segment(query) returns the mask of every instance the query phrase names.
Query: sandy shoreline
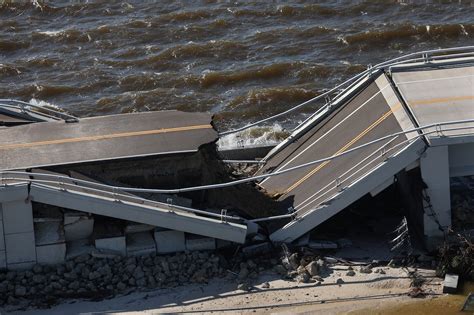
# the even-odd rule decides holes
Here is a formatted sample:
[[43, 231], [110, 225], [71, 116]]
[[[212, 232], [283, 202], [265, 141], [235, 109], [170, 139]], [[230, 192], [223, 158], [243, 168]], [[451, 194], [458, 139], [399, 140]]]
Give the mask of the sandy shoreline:
[[[303, 314], [308, 312], [312, 313], [337, 314], [366, 308], [377, 309], [392, 303], [397, 303], [414, 300], [407, 295], [410, 290], [411, 279], [403, 269], [397, 268], [382, 267], [386, 274], [375, 273], [365, 274], [356, 271], [356, 276], [346, 276], [347, 266], [334, 265], [332, 274], [321, 283], [300, 283], [292, 281], [283, 280], [273, 272], [263, 272], [255, 282], [251, 292], [236, 290], [236, 280], [230, 278], [220, 279], [212, 279], [208, 284], [202, 285], [195, 284], [166, 289], [132, 293], [97, 302], [74, 300], [68, 300], [49, 309], [17, 311], [10, 314], [58, 315], [63, 314], [148, 314], [171, 313], [201, 313], [205, 314], [218, 313], [262, 313]], [[418, 270], [427, 280], [423, 288], [428, 297], [440, 295], [441, 290], [441, 279], [434, 277], [434, 272], [429, 270]], [[343, 283], [336, 283], [338, 279], [342, 279]], [[265, 288], [268, 282], [269, 287]]]

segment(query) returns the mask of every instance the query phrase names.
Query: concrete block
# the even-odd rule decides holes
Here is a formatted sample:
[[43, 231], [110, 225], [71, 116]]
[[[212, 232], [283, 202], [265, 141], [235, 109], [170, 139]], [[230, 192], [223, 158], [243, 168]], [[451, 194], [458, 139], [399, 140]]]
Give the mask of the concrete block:
[[3, 223], [4, 222], [0, 221], [0, 251], [6, 250], [5, 249], [5, 245], [4, 232]]
[[0, 251], [0, 270], [6, 269], [7, 266], [6, 261], [6, 254], [4, 250], [2, 251]]
[[86, 240], [79, 240], [71, 241], [66, 243], [66, 258], [67, 260], [72, 259], [85, 254], [91, 254], [94, 249], [94, 247], [90, 244], [89, 240], [85, 239]]
[[65, 238], [63, 224], [62, 222], [52, 221], [46, 221], [44, 222], [35, 222], [34, 225], [35, 238], [36, 246], [46, 245], [60, 243], [65, 243]]
[[40, 246], [36, 246], [37, 263], [42, 264], [59, 264], [65, 262], [66, 252], [66, 243], [59, 243], [55, 244], [45, 245]]
[[129, 222], [123, 231], [127, 234], [131, 233], [135, 233], [151, 231], [155, 229], [155, 226], [144, 224], [137, 223], [133, 222]]
[[191, 236], [188, 235], [186, 238], [186, 249], [190, 251], [212, 250], [216, 250], [216, 243], [214, 238], [201, 237]]
[[119, 236], [121, 237], [116, 237], [97, 239], [95, 241], [95, 246], [97, 250], [115, 253], [126, 257], [127, 251], [126, 237], [124, 236]]
[[85, 239], [90, 237], [93, 231], [94, 223], [94, 219], [85, 213], [79, 213], [66, 213], [64, 216], [64, 227], [65, 237], [66, 241], [75, 241]]
[[151, 232], [143, 232], [139, 233], [128, 234], [126, 237], [127, 251], [127, 255], [132, 256], [146, 255], [151, 253], [156, 252], [156, 246]]
[[450, 274], [446, 274], [445, 277], [443, 284], [443, 293], [456, 293], [458, 289], [459, 276], [457, 275]]
[[177, 252], [185, 251], [186, 247], [185, 242], [185, 233], [180, 231], [169, 230], [165, 231], [156, 230], [154, 234], [155, 243], [156, 243], [157, 252], [161, 254]]
[[7, 265], [9, 269], [11, 264], [23, 263], [30, 262], [36, 263], [36, 255], [34, 233], [32, 230], [31, 232], [25, 233], [9, 234], [5, 235], [6, 254], [7, 258]]
[[4, 233], [7, 234], [17, 233], [32, 232], [33, 230], [33, 223], [32, 208], [31, 203], [25, 203], [25, 200], [8, 202], [2, 204], [3, 212]]
[[256, 223], [252, 222], [248, 221], [250, 222], [247, 222], [247, 234], [248, 236], [252, 236], [257, 234], [259, 229], [259, 225]]

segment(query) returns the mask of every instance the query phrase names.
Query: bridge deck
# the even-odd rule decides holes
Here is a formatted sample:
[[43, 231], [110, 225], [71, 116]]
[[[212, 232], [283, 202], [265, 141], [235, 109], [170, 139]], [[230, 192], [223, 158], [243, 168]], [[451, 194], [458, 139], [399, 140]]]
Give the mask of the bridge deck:
[[[315, 160], [342, 153], [350, 149], [390, 134], [402, 131], [404, 126], [414, 128], [384, 75], [369, 85], [350, 101], [336, 110], [322, 122], [291, 144], [272, 157], [259, 173], [283, 170]], [[285, 200], [301, 213], [312, 209], [338, 192], [337, 184], [344, 186], [363, 175], [397, 150], [388, 150], [406, 140], [411, 135], [403, 135], [394, 140], [387, 140], [371, 145], [340, 158], [314, 165], [288, 173], [263, 180], [260, 184], [268, 193], [279, 196], [279, 200]], [[381, 154], [384, 146], [387, 154]]]
[[[406, 103], [409, 107], [419, 126], [424, 126], [439, 122], [454, 121], [474, 119], [474, 66], [465, 67], [442, 69], [431, 68], [397, 72], [396, 68], [393, 73], [393, 79], [400, 91]], [[442, 132], [444, 136], [458, 136], [474, 132], [474, 129], [461, 129]], [[427, 136], [429, 140], [440, 136], [436, 132]], [[466, 126], [466, 124], [457, 124], [452, 126], [453, 128]]]
[[[259, 170], [259, 174], [271, 173], [341, 153], [379, 138], [403, 131], [404, 133], [391, 140], [384, 140], [338, 158], [263, 180], [259, 183], [267, 192], [286, 202], [295, 209], [297, 218], [272, 234], [271, 238], [275, 241], [292, 241], [323, 222], [369, 192], [381, 190], [393, 181], [393, 176], [416, 161], [428, 145], [443, 145], [472, 140], [474, 129], [471, 122], [440, 126], [440, 131], [423, 136], [417, 131], [409, 131], [416, 127], [461, 120], [474, 119], [474, 87], [473, 83], [474, 69], [471, 64], [465, 63], [461, 66], [449, 67], [439, 64], [426, 63], [415, 67], [392, 67], [390, 74], [382, 73], [368, 85], [360, 87], [360, 92], [350, 100], [341, 105], [325, 118], [299, 134], [292, 135], [296, 140], [268, 156], [266, 165]], [[423, 131], [438, 131], [434, 127]], [[448, 128], [459, 128], [453, 131]], [[456, 140], [460, 135], [464, 138]]]
[[62, 121], [44, 122], [14, 127], [0, 130], [0, 170], [6, 170], [61, 165], [159, 155], [177, 153], [187, 153], [197, 151], [200, 145], [216, 140], [217, 134], [211, 124], [211, 115], [200, 113], [187, 113], [175, 111], [164, 111], [162, 112], [149, 112], [85, 118], [76, 123], [67, 123]]

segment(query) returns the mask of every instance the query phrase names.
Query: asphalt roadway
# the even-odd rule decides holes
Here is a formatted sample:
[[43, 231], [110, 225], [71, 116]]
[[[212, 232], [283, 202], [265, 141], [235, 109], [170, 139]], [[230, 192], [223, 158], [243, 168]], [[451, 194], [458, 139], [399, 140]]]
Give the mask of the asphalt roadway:
[[[399, 102], [389, 105], [378, 85], [374, 81], [364, 89], [344, 106], [341, 106], [325, 119], [294, 142], [283, 149], [271, 158], [259, 172], [261, 174], [283, 170], [298, 165], [344, 152], [355, 147], [379, 138], [403, 130], [392, 112], [397, 111], [404, 111]], [[371, 145], [342, 157], [277, 176], [265, 179], [260, 184], [267, 192], [302, 213], [306, 212], [315, 208], [320, 204], [334, 195], [347, 184], [352, 182], [394, 153], [390, 148], [406, 140], [406, 135], [398, 138]], [[392, 89], [388, 84], [381, 89]], [[385, 144], [385, 151], [381, 148]]]
[[44, 122], [0, 129], [0, 170], [23, 169], [57, 165], [78, 164], [87, 162], [113, 160], [150, 156], [196, 152], [201, 145], [217, 140], [217, 133], [211, 125], [211, 115], [202, 113], [188, 113], [176, 111], [162, 111], [158, 112], [147, 112], [84, 118], [79, 122], [67, 123], [63, 121]]

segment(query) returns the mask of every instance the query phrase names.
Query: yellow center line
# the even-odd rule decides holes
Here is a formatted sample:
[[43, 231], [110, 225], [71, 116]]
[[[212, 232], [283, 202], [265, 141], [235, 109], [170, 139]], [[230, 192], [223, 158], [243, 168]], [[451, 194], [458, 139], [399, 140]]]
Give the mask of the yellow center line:
[[[344, 146], [333, 155], [336, 155], [342, 153], [345, 151], [356, 142], [381, 123], [392, 114], [402, 108], [401, 103], [396, 103], [391, 109], [391, 110], [384, 114], [368, 127]], [[424, 105], [429, 104], [446, 102], [453, 101], [466, 100], [470, 100], [474, 99], [474, 96], [464, 96], [444, 98], [439, 98], [420, 100], [409, 102], [409, 105]], [[296, 182], [286, 190], [283, 194], [286, 194], [294, 189], [300, 185], [310, 177], [319, 171], [328, 164], [330, 164], [331, 159], [320, 164]]]
[[117, 138], [150, 135], [175, 132], [195, 130], [202, 129], [208, 129], [213, 127], [209, 124], [205, 125], [201, 125], [178, 127], [171, 128], [150, 130], [130, 132], [119, 133], [103, 135], [87, 136], [82, 137], [51, 140], [42, 141], [27, 143], [22, 143], [2, 145], [0, 146], [0, 150], [8, 149], [12, 149], [32, 147], [49, 145], [56, 144], [75, 143], [79, 142], [92, 141], [104, 140]]
[[[333, 155], [336, 155], [342, 153], [376, 127], [397, 110], [402, 107], [400, 103], [398, 103], [390, 110], [380, 117], [368, 127], [358, 135], [340, 149]], [[328, 160], [319, 165], [287, 189], [284, 194], [286, 194], [300, 185], [310, 177], [320, 170], [328, 164], [329, 164], [331, 160]]]
[[409, 105], [414, 105], [429, 104], [446, 102], [453, 101], [470, 100], [474, 100], [474, 96], [472, 95], [468, 95], [466, 96], [451, 97], [443, 98], [425, 99], [413, 101], [409, 102]]

